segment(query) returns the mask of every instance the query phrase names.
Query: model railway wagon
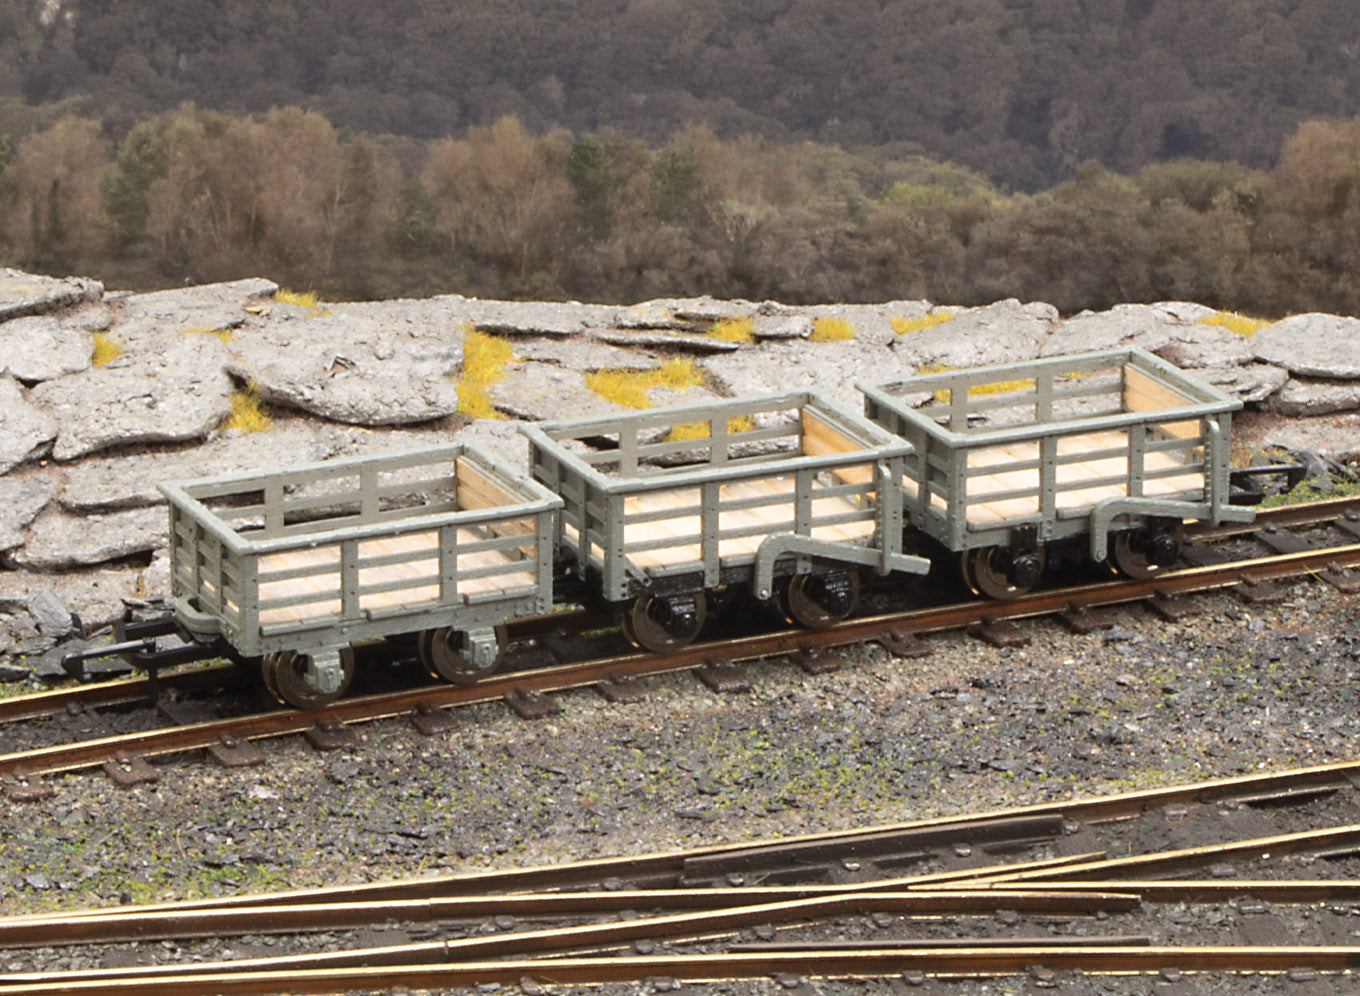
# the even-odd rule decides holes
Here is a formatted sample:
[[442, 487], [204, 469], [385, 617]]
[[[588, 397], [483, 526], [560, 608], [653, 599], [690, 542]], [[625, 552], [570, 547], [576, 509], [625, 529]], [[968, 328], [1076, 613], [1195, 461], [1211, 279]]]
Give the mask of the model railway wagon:
[[[505, 622], [567, 601], [607, 604], [634, 645], [663, 652], [695, 639], [709, 614], [743, 592], [775, 606], [790, 623], [830, 627], [854, 609], [861, 573], [922, 574], [939, 558], [956, 560], [973, 590], [995, 598], [1011, 598], [1039, 582], [1047, 563], [1071, 556], [1146, 577], [1175, 562], [1184, 520], [1248, 521], [1254, 512], [1231, 504], [1228, 462], [1231, 412], [1241, 404], [1139, 350], [1118, 350], [861, 384], [866, 415], [845, 412], [813, 392], [795, 392], [630, 414], [527, 425], [531, 474], [510, 471], [470, 447], [455, 445], [162, 486], [170, 505], [173, 617], [123, 626], [121, 643], [66, 658], [74, 674], [83, 658], [121, 652], [146, 668], [222, 654], [258, 662], [265, 683], [280, 700], [302, 707], [322, 705], [343, 693], [355, 669], [355, 644], [413, 634], [418, 655], [433, 675], [468, 682], [494, 669], [502, 655]], [[174, 633], [181, 643], [162, 649], [157, 638]]]
[[264, 683], [282, 700], [300, 706], [320, 704], [342, 694], [354, 674], [354, 644], [399, 634], [418, 633], [418, 653], [431, 672], [459, 682], [493, 669], [500, 655], [503, 625], [508, 618], [548, 611], [552, 603], [553, 532], [560, 500], [533, 481], [505, 471], [474, 448], [451, 445], [383, 456], [339, 460], [266, 473], [161, 485], [170, 507], [172, 591], [178, 622], [200, 642], [220, 636], [240, 658], [259, 658]]
[[761, 600], [776, 599], [787, 619], [809, 626], [829, 626], [852, 610], [858, 588], [858, 568], [923, 573], [930, 564], [901, 552], [903, 530], [901, 481], [911, 447], [861, 416], [848, 414], [814, 393], [802, 392], [627, 415], [528, 425], [533, 476], [564, 499], [558, 542], [578, 576], [587, 578], [603, 599], [616, 607], [621, 628], [634, 644], [659, 651], [690, 642], [702, 626], [710, 596], [745, 586]]
[[1145, 578], [1176, 562], [1183, 520], [1251, 521], [1253, 510], [1231, 504], [1229, 473], [1230, 419], [1243, 405], [1143, 350], [1127, 349], [916, 376], [894, 381], [860, 384], [869, 416], [912, 445], [903, 482], [907, 517], [914, 528], [960, 559], [964, 579], [977, 593], [1008, 598], [1038, 583], [1048, 551], [1080, 542], [1082, 559], [1109, 563], [1122, 573]]

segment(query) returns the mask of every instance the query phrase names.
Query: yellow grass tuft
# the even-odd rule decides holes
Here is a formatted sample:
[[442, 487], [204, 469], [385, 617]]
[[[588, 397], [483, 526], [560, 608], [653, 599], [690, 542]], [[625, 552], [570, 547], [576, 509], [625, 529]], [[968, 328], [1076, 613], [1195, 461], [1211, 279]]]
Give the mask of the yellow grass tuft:
[[182, 334], [210, 334], [215, 336], [225, 343], [231, 341], [233, 332], [232, 328], [226, 327], [215, 328], [199, 327], [182, 329]]
[[319, 304], [316, 292], [295, 292], [281, 287], [274, 295], [274, 300], [280, 303], [298, 306], [316, 314], [323, 314], [326, 310]]
[[822, 316], [815, 319], [813, 331], [809, 337], [809, 341], [822, 342], [850, 340], [854, 338], [854, 330], [852, 324], [846, 319], [828, 316]]
[[458, 413], [477, 418], [496, 418], [497, 413], [488, 391], [490, 385], [504, 377], [505, 368], [514, 357], [510, 345], [503, 339], [477, 330], [465, 323], [462, 366], [457, 386], [458, 398]]
[[602, 369], [585, 374], [585, 383], [588, 388], [611, 402], [627, 407], [642, 409], [652, 406], [647, 391], [655, 387], [665, 387], [678, 390], [699, 385], [702, 381], [701, 374], [695, 370], [693, 360], [676, 358], [668, 361], [661, 367], [641, 370]]
[[[673, 425], [666, 438], [667, 441], [682, 441], [709, 437], [709, 424], [706, 420], [689, 423], [680, 423]], [[753, 418], [748, 415], [730, 417], [727, 421], [727, 431], [729, 435], [751, 431], [755, 426]]]
[[910, 318], [903, 316], [896, 316], [891, 319], [891, 326], [896, 334], [901, 335], [922, 330], [947, 322], [955, 317], [955, 313], [942, 311], [933, 311], [922, 315]]
[[121, 341], [111, 336], [105, 331], [98, 331], [93, 333], [93, 337], [91, 361], [94, 366], [103, 366], [115, 359], [122, 354], [124, 347]]
[[747, 316], [738, 318], [728, 318], [720, 320], [713, 325], [707, 333], [709, 337], [724, 341], [732, 341], [750, 343], [754, 341], [753, 331], [754, 325], [753, 318]]
[[1218, 311], [1197, 319], [1200, 324], [1223, 327], [1245, 337], [1249, 337], [1262, 328], [1272, 323], [1268, 320], [1251, 317], [1234, 312]]
[[248, 383], [244, 389], [233, 392], [230, 398], [231, 410], [220, 425], [223, 430], [235, 429], [244, 432], [258, 432], [268, 429], [272, 421], [265, 405], [258, 395], [254, 381]]

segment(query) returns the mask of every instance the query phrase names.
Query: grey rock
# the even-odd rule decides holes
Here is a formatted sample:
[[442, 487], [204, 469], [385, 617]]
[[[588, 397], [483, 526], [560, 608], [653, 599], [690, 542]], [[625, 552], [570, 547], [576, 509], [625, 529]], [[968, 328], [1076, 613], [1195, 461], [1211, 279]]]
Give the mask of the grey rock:
[[962, 313], [944, 323], [896, 337], [891, 346], [900, 362], [914, 369], [931, 366], [966, 367], [1000, 363], [1017, 362], [1036, 358], [1045, 347], [1058, 318], [1056, 309], [1045, 303], [1022, 304], [1017, 300], [1012, 299]]
[[1154, 351], [1158, 356], [1183, 369], [1190, 369], [1248, 363], [1254, 359], [1254, 351], [1247, 338], [1223, 327], [1196, 323], [1167, 329], [1168, 341]]
[[461, 341], [451, 332], [441, 333], [409, 327], [405, 322], [391, 323], [358, 313], [332, 313], [302, 320], [276, 321], [242, 330], [231, 342], [230, 373], [255, 383], [260, 395], [271, 402], [297, 408], [335, 421], [366, 425], [391, 425], [426, 421], [455, 413], [458, 404], [455, 377], [461, 361]]
[[[889, 302], [882, 304], [844, 304], [811, 306], [797, 310], [814, 321], [822, 317], [839, 318], [848, 322], [854, 333], [854, 341], [864, 344], [877, 345], [887, 345], [896, 342], [899, 336], [892, 323], [896, 319], [908, 319], [920, 316], [934, 310], [928, 301], [907, 300]], [[950, 309], [959, 314], [967, 313], [968, 309]]]
[[853, 412], [863, 412], [863, 398], [854, 387], [855, 381], [905, 377], [915, 372], [915, 368], [907, 364], [891, 349], [851, 340], [840, 342], [771, 341], [730, 356], [704, 358], [699, 363], [719, 392], [726, 396], [773, 393], [788, 390], [817, 390]]
[[1195, 377], [1249, 404], [1262, 402], [1280, 390], [1289, 379], [1287, 371], [1268, 364], [1251, 362], [1241, 365], [1211, 366], [1196, 370]]
[[189, 331], [205, 332], [223, 329], [237, 329], [248, 317], [247, 307], [264, 304], [263, 299], [279, 290], [275, 282], [259, 278], [242, 280], [129, 295], [121, 300], [113, 330], [117, 338], [129, 344], [160, 340]]
[[59, 639], [76, 631], [76, 623], [71, 612], [62, 602], [59, 596], [50, 588], [45, 588], [28, 603], [28, 609], [34, 620], [39, 633], [44, 636]]
[[656, 357], [645, 351], [623, 349], [581, 336], [548, 339], [539, 337], [516, 339], [513, 344], [514, 354], [521, 359], [556, 364], [568, 369], [583, 372], [604, 369], [646, 369], [657, 365]]
[[32, 390], [30, 398], [58, 421], [59, 430], [52, 454], [59, 460], [68, 460], [112, 446], [149, 442], [177, 442], [204, 438], [230, 410], [231, 381], [221, 369], [226, 359], [225, 345], [213, 336], [177, 336], [138, 353], [120, 358], [120, 362], [40, 384]]
[[40, 571], [61, 571], [117, 560], [134, 554], [145, 553], [166, 545], [168, 532], [168, 514], [163, 508], [146, 508], [103, 514], [74, 516], [50, 506], [31, 523], [28, 540], [13, 555], [13, 560], [22, 567]]
[[32, 274], [8, 268], [0, 270], [0, 322], [25, 316], [42, 314], [88, 302], [98, 301], [103, 295], [103, 286], [99, 282], [79, 277], [56, 278]]
[[1265, 447], [1278, 447], [1291, 452], [1310, 451], [1340, 463], [1360, 461], [1360, 414], [1349, 413], [1311, 418], [1297, 418], [1271, 428], [1262, 441]]
[[637, 348], [659, 348], [680, 350], [698, 353], [731, 353], [743, 348], [740, 343], [715, 338], [701, 334], [646, 330], [591, 329], [589, 333], [592, 337], [614, 345]]
[[1270, 407], [1279, 414], [1309, 416], [1360, 409], [1360, 381], [1328, 381], [1303, 378], [1291, 378], [1271, 400]]
[[776, 315], [774, 316], [757, 316], [753, 322], [752, 334], [756, 340], [779, 339], [807, 339], [814, 330], [814, 320], [806, 315]]
[[44, 381], [86, 369], [91, 365], [92, 339], [88, 332], [46, 316], [31, 316], [0, 323], [0, 373], [7, 373], [28, 383]]
[[[489, 386], [488, 391], [496, 409], [519, 419], [541, 420], [584, 417], [617, 412], [625, 410], [586, 387], [583, 373], [550, 364], [529, 362], [511, 368], [505, 377]], [[713, 395], [704, 389], [696, 388], [678, 394], [657, 389], [650, 391], [649, 397], [654, 406], [688, 403], [712, 399]]]
[[1169, 346], [1178, 331], [1213, 311], [1203, 306], [1179, 302], [1164, 302], [1150, 305], [1136, 304], [1118, 305], [1104, 312], [1085, 311], [1062, 322], [1053, 332], [1040, 354], [1046, 357], [1128, 346], [1135, 346], [1155, 353]]
[[51, 589], [63, 605], [80, 618], [87, 632], [93, 632], [122, 618], [127, 599], [138, 598], [138, 569], [101, 567], [56, 574], [40, 573], [24, 570], [0, 572], [0, 611], [21, 612], [27, 618], [26, 606], [44, 590]]
[[215, 436], [201, 446], [170, 452], [142, 453], [114, 457], [87, 459], [74, 464], [66, 471], [66, 481], [59, 497], [60, 505], [72, 512], [108, 511], [162, 504], [164, 500], [157, 487], [157, 482], [198, 478], [322, 460], [337, 453], [340, 444], [321, 429], [297, 420], [261, 432], [245, 433], [235, 430]]
[[1346, 317], [1312, 313], [1290, 317], [1260, 330], [1251, 337], [1250, 343], [1258, 359], [1286, 368], [1293, 374], [1325, 378], [1360, 378], [1360, 318]]
[[56, 486], [45, 478], [36, 478], [23, 479], [6, 477], [0, 479], [0, 551], [11, 549], [20, 545], [24, 538], [23, 530], [47, 504], [55, 492]]
[[516, 421], [483, 419], [472, 422], [455, 433], [453, 440], [477, 447], [499, 464], [521, 472], [529, 471], [528, 444]]
[[516, 302], [463, 300], [464, 319], [480, 331], [504, 336], [566, 336], [579, 335], [592, 323], [607, 323], [612, 321], [614, 309], [574, 304], [557, 305], [534, 302]]
[[50, 451], [52, 443], [58, 433], [58, 421], [45, 411], [30, 404], [18, 382], [11, 377], [0, 375], [0, 411], [5, 415], [0, 421], [0, 474], [6, 473], [23, 462], [40, 458]]

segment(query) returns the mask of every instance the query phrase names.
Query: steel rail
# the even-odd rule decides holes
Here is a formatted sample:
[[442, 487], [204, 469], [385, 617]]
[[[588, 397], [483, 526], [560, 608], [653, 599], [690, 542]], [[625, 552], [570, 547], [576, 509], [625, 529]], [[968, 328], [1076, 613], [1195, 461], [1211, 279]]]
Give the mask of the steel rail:
[[868, 945], [860, 951], [814, 950], [787, 952], [536, 959], [323, 969], [295, 969], [272, 972], [208, 972], [175, 977], [142, 967], [140, 975], [81, 980], [37, 973], [0, 977], [0, 996], [83, 996], [94, 993], [136, 993], [148, 996], [199, 996], [207, 991], [225, 996], [254, 996], [284, 992], [295, 994], [328, 994], [347, 989], [433, 988], [498, 984], [513, 985], [527, 979], [550, 985], [633, 982], [659, 977], [693, 982], [794, 975], [822, 978], [874, 978], [910, 972], [956, 977], [1014, 976], [1035, 966], [1092, 973], [1149, 973], [1171, 968], [1186, 972], [1285, 972], [1304, 967], [1327, 973], [1351, 973], [1360, 967], [1360, 946], [1179, 946], [1077, 947], [1065, 946], [880, 949]]
[[1225, 902], [1235, 897], [1247, 896], [1276, 903], [1355, 902], [1360, 899], [1360, 881], [1353, 879], [1332, 880], [1326, 879], [1289, 880], [1236, 879], [1097, 880], [1074, 882], [1042, 882], [1044, 891], [1078, 893], [1090, 890], [1099, 893], [1118, 891], [1138, 895], [1141, 901], [1149, 903], [1202, 902]]
[[1022, 619], [1052, 614], [1076, 605], [1098, 606], [1235, 585], [1360, 564], [1360, 544], [1173, 571], [1150, 580], [1115, 581], [1038, 592], [1007, 602], [967, 603], [850, 620], [826, 631], [786, 631], [693, 645], [665, 655], [645, 653], [494, 676], [470, 686], [437, 686], [344, 700], [317, 710], [259, 714], [237, 719], [213, 721], [0, 756], [0, 777], [29, 777], [80, 769], [115, 759], [121, 753], [150, 757], [206, 747], [225, 738], [240, 740], [296, 734], [318, 724], [366, 721], [427, 709], [460, 706], [502, 699], [513, 694], [555, 692], [614, 680], [698, 668], [717, 658], [728, 660], [755, 659], [874, 640], [895, 629], [924, 633], [960, 629], [972, 624]]
[[[609, 879], [636, 887], [672, 887], [678, 884], [687, 858], [750, 849], [751, 841], [738, 844], [719, 844], [679, 851], [589, 859], [557, 865], [499, 869], [411, 880], [352, 884], [258, 894], [186, 900], [140, 907], [144, 910], [185, 910], [239, 906], [289, 905], [294, 903], [380, 901], [596, 887]], [[1351, 787], [1351, 778], [1360, 779], [1360, 759], [1274, 772], [1259, 772], [1083, 799], [1062, 800], [960, 816], [941, 816], [876, 827], [834, 831], [768, 841], [773, 845], [784, 845], [794, 840], [830, 841], [875, 830], [895, 831], [903, 829], [1055, 813], [1083, 823], [1130, 817], [1171, 804], [1204, 804], [1299, 785]], [[960, 877], [977, 878], [996, 869], [971, 869], [914, 877], [913, 881], [947, 882]], [[97, 916], [118, 913], [120, 908], [90, 910], [83, 915]], [[1014, 870], [1029, 870], [1024, 862]]]
[[[147, 677], [117, 679], [27, 694], [0, 699], [0, 724], [41, 718], [61, 713], [73, 705], [84, 708], [151, 701], [152, 678]], [[229, 681], [244, 679], [244, 675], [235, 665], [228, 663], [196, 667], [177, 668], [163, 672], [158, 679], [162, 687], [187, 688], [213, 687]]]
[[1011, 888], [1021, 884], [1043, 884], [1047, 882], [1118, 875], [1122, 881], [1124, 877], [1201, 867], [1207, 863], [1245, 859], [1338, 845], [1360, 845], [1360, 824], [1303, 831], [1237, 841], [1078, 863], [1056, 868], [1001, 873], [972, 880], [968, 885], [971, 890], [991, 883]]
[[[242, 933], [299, 933], [402, 919], [415, 920], [456, 916], [570, 917], [625, 910], [674, 911], [688, 909], [715, 909], [742, 905], [845, 896], [854, 893], [921, 893], [928, 883], [918, 876], [853, 883], [727, 888], [624, 890], [433, 896], [416, 899], [361, 900], [254, 905], [108, 907], [85, 911], [33, 914], [0, 919], [0, 948], [30, 946], [208, 936], [227, 926]], [[1103, 852], [1003, 866], [1015, 870], [1051, 867], [1092, 859]], [[939, 890], [961, 891], [958, 878], [940, 879]], [[975, 872], [996, 871], [996, 866]]]
[[[716, 909], [618, 921], [520, 931], [427, 942], [244, 959], [222, 962], [187, 962], [159, 967], [159, 975], [200, 974], [207, 972], [270, 972], [292, 967], [299, 970], [360, 966], [421, 964], [426, 962], [519, 957], [623, 947], [641, 940], [710, 938], [761, 925], [817, 922], [832, 917], [880, 912], [901, 915], [956, 915], [994, 912], [999, 906], [1019, 912], [1069, 916], [1131, 911], [1138, 907], [1137, 897], [1124, 893], [1091, 893], [1050, 895], [1042, 891], [1020, 890], [998, 893], [984, 890], [976, 893], [859, 893]], [[60, 974], [65, 980], [113, 979], [144, 974], [143, 966], [126, 968], [79, 970]], [[436, 904], [425, 912], [432, 918], [448, 915], [455, 906]], [[234, 931], [231, 913], [219, 914], [225, 932]], [[298, 911], [315, 916], [319, 910]]]

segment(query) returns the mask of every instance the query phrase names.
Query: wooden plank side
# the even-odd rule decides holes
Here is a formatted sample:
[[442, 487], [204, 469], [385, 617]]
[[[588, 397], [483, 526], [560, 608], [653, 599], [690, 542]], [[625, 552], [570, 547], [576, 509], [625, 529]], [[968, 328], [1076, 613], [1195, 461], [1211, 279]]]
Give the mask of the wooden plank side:
[[[801, 446], [803, 455], [826, 455], [861, 452], [864, 447], [805, 407], [801, 412], [802, 435]], [[873, 482], [873, 468], [868, 463], [834, 468], [833, 474], [847, 483], [866, 484]]]

